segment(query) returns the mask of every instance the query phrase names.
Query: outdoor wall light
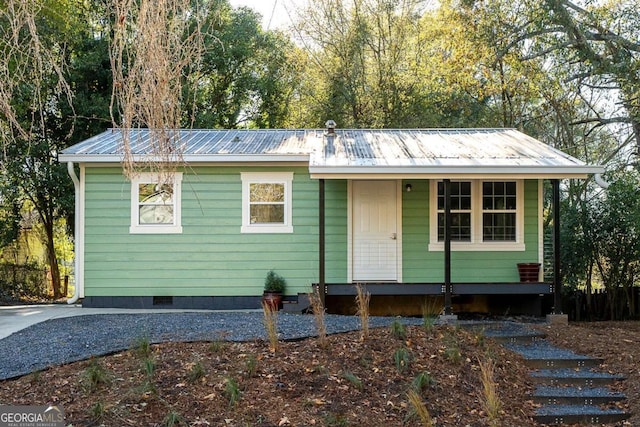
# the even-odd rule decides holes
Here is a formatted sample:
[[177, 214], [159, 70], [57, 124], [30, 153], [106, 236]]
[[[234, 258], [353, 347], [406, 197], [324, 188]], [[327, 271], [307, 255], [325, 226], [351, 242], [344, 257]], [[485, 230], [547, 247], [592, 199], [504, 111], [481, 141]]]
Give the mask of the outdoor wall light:
[[405, 188], [406, 192], [411, 192], [412, 190], [412, 185], [408, 183], [408, 184], [405, 185]]

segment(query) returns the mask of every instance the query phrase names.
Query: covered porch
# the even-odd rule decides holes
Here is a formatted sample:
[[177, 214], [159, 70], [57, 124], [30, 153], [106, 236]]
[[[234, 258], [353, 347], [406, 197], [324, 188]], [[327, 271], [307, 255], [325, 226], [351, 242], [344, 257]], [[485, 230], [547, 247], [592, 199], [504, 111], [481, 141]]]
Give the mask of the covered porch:
[[[357, 131], [337, 131], [328, 128], [324, 153], [311, 159], [311, 177], [319, 181], [319, 259], [317, 288], [329, 312], [348, 312], [352, 310], [357, 284], [362, 284], [372, 299], [372, 314], [421, 315], [421, 306], [438, 301], [445, 316], [460, 312], [519, 312], [536, 315], [560, 312], [560, 247], [559, 222], [560, 180], [567, 178], [586, 178], [589, 173], [599, 173], [599, 168], [587, 165], [515, 130], [437, 130], [428, 132], [384, 131], [379, 135], [361, 134]], [[403, 246], [403, 235], [406, 231], [401, 222], [385, 231], [387, 241], [399, 246], [393, 261], [398, 267], [397, 275], [385, 276], [388, 269], [377, 270], [375, 260], [359, 271], [358, 223], [367, 208], [359, 208], [357, 182], [379, 183], [396, 181], [399, 193], [411, 192], [415, 185], [427, 188], [420, 201], [427, 228], [419, 237], [423, 243]], [[495, 277], [483, 274], [459, 273], [470, 268], [469, 259], [505, 270], [502, 258], [523, 257], [522, 261], [543, 263], [542, 232], [542, 182], [549, 181], [552, 189], [553, 243], [552, 282], [544, 282], [540, 273], [536, 281], [516, 280], [503, 271]], [[326, 184], [337, 179], [348, 182], [348, 226], [347, 281], [327, 280], [327, 248], [336, 233], [327, 233]], [[537, 198], [534, 217], [528, 213], [528, 234], [534, 227], [539, 239], [525, 237], [525, 207], [524, 186], [532, 187], [537, 182]], [[430, 264], [429, 273], [417, 278], [402, 260], [417, 253]], [[495, 200], [509, 200], [504, 189], [513, 183], [513, 209], [497, 204]], [[485, 222], [498, 218], [500, 231], [493, 238]], [[400, 217], [405, 217], [403, 205], [412, 200], [401, 193], [397, 198], [401, 205], [397, 207]], [[387, 245], [373, 242], [369, 252], [382, 253]], [[488, 194], [483, 189], [502, 187], [501, 193]], [[376, 259], [382, 264], [388, 259], [382, 254]], [[468, 195], [464, 193], [463, 184], [469, 183]], [[378, 206], [367, 201], [361, 206]]]

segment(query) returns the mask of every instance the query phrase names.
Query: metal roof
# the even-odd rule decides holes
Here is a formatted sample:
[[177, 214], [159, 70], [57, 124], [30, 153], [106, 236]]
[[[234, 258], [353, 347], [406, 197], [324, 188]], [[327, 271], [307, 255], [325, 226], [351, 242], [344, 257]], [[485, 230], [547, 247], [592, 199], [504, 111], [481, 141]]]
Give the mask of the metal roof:
[[[589, 165], [514, 129], [337, 129], [334, 136], [327, 135], [326, 130], [292, 130], [275, 129], [271, 130], [179, 130], [174, 135], [183, 160], [189, 163], [292, 161], [307, 162], [312, 176], [330, 178], [356, 174], [373, 176], [377, 174], [387, 175], [396, 174], [431, 175], [498, 174], [574, 177], [582, 177], [592, 173], [603, 173], [603, 167]], [[119, 130], [109, 130], [64, 150], [59, 157], [60, 161], [109, 163], [122, 161], [123, 155], [123, 133]], [[146, 159], [152, 152], [151, 132], [145, 129], [129, 130], [131, 150], [135, 159]]]

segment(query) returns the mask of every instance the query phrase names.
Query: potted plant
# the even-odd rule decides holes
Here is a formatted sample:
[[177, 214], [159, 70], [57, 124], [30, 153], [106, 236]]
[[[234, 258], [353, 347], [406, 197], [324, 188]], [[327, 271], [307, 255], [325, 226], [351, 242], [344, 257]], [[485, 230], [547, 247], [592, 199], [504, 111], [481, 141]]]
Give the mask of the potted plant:
[[267, 304], [275, 310], [279, 310], [281, 308], [283, 295], [286, 288], [286, 280], [274, 271], [270, 270], [267, 274], [264, 284], [264, 289], [262, 301]]

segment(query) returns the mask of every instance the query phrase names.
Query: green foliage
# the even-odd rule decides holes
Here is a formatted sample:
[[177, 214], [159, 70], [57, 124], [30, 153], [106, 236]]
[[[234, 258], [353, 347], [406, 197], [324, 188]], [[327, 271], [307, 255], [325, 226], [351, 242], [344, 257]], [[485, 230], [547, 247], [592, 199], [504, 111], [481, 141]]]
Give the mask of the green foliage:
[[106, 410], [105, 406], [103, 402], [99, 400], [92, 404], [90, 408], [89, 409], [89, 414], [91, 418], [91, 419], [97, 422], [101, 421], [105, 416], [106, 414]]
[[164, 417], [162, 424], [163, 427], [177, 427], [182, 425], [187, 427], [189, 424], [185, 417], [180, 414], [174, 410], [172, 410]]
[[234, 406], [239, 400], [241, 396], [241, 392], [238, 385], [237, 381], [230, 377], [225, 378], [224, 395], [228, 400], [230, 406]]
[[406, 328], [404, 324], [398, 320], [396, 319], [391, 323], [390, 327], [391, 335], [395, 338], [399, 340], [405, 340], [406, 338]]
[[151, 345], [149, 338], [145, 336], [137, 338], [132, 345], [132, 349], [135, 355], [141, 359], [149, 358], [152, 352]]
[[283, 293], [286, 288], [286, 280], [281, 276], [271, 269], [267, 274], [265, 279], [264, 286], [264, 290], [266, 291]]
[[210, 2], [206, 10], [207, 17], [202, 28], [206, 48], [197, 75], [191, 83], [193, 93], [187, 96], [195, 101], [194, 127], [232, 128], [243, 126], [275, 128], [284, 127], [289, 111], [289, 103], [297, 86], [299, 72], [292, 54], [296, 49], [292, 42], [282, 34], [262, 30], [259, 15], [247, 8], [233, 9], [225, 2]]
[[109, 373], [99, 361], [95, 359], [92, 359], [87, 367], [84, 371], [82, 377], [82, 382], [89, 392], [93, 392], [99, 389], [101, 386], [110, 384], [111, 379]]
[[419, 373], [412, 381], [411, 385], [411, 389], [415, 390], [417, 393], [421, 393], [423, 391], [427, 388], [436, 384], [435, 380], [429, 372], [424, 371]]
[[187, 377], [188, 381], [193, 382], [195, 382], [199, 380], [205, 376], [206, 372], [202, 363], [198, 361], [192, 365], [188, 373], [187, 372]]
[[353, 373], [349, 371], [345, 371], [342, 376], [357, 389], [357, 390], [362, 391], [363, 387], [362, 380]]
[[410, 351], [404, 347], [400, 347], [394, 352], [393, 357], [394, 363], [399, 373], [403, 373], [409, 369], [412, 357], [412, 355]]
[[252, 377], [256, 375], [257, 369], [258, 361], [254, 354], [250, 354], [247, 358], [245, 362], [245, 372], [247, 376], [248, 377]]

